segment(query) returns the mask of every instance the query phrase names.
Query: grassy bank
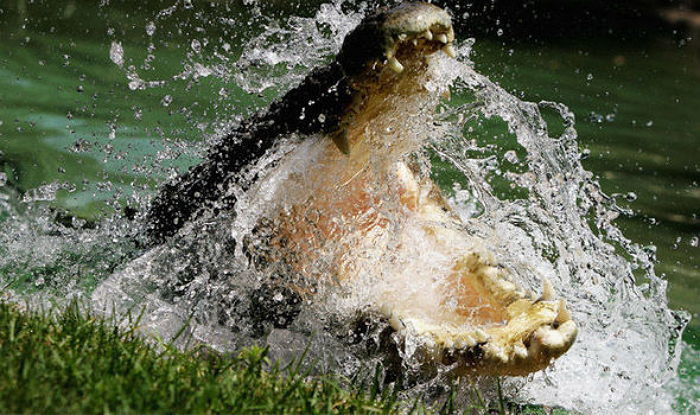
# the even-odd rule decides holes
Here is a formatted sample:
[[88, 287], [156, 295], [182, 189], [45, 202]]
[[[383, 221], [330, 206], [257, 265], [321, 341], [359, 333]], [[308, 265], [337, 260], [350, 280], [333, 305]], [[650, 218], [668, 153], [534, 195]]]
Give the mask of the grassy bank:
[[[266, 413], [283, 414], [380, 413], [384, 414], [433, 412], [421, 404], [401, 403], [395, 395], [370, 382], [347, 387], [336, 378], [308, 376], [295, 366], [283, 368], [270, 363], [263, 348], [250, 348], [232, 356], [225, 356], [201, 349], [184, 352], [168, 346], [153, 346], [135, 333], [135, 324], [129, 329], [119, 329], [113, 323], [87, 315], [74, 305], [59, 312], [24, 311], [15, 305], [0, 301], [0, 413]], [[458, 408], [449, 403], [433, 411], [440, 413], [546, 413], [540, 408], [507, 408], [502, 401], [493, 407]]]
[[304, 374], [293, 368], [281, 369], [268, 363], [264, 349], [256, 348], [246, 349], [236, 356], [224, 356], [200, 350], [186, 353], [166, 346], [162, 351], [144, 341], [132, 330], [118, 330], [113, 324], [87, 316], [74, 305], [59, 313], [22, 312], [15, 306], [2, 302], [0, 311], [0, 413], [260, 413], [396, 413], [397, 402], [390, 398], [344, 389], [331, 379], [317, 378], [306, 380]]

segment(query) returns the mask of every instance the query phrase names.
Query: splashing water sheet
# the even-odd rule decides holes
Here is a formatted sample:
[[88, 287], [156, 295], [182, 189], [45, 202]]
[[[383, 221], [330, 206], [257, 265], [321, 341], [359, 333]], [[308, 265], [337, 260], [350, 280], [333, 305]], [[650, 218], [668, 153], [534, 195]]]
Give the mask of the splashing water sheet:
[[[573, 113], [562, 103], [522, 101], [476, 71], [469, 57], [474, 40], [461, 39], [455, 60], [439, 53], [432, 57], [435, 75], [424, 88], [451, 92], [452, 100], [440, 103], [432, 122], [415, 126], [415, 134], [428, 138], [416, 153], [432, 171], [451, 205], [523, 287], [537, 293], [545, 274], [567, 303], [580, 330], [576, 344], [550, 368], [526, 378], [505, 378], [504, 383], [509, 400], [562, 407], [586, 413], [669, 413], [683, 388], [676, 374], [683, 345], [680, 337], [689, 317], [668, 307], [665, 281], [654, 273], [654, 253], [626, 238], [613, 221], [626, 211], [602, 191], [595, 177], [582, 167]], [[267, 343], [274, 358], [288, 361], [308, 349], [318, 370], [351, 375], [382, 361], [381, 352], [370, 352], [358, 342], [348, 345], [346, 333], [354, 328], [356, 311], [371, 303], [373, 277], [368, 270], [352, 287], [319, 287], [315, 300], [273, 317], [288, 324], [264, 323], [258, 314], [265, 301], [289, 302], [290, 292], [281, 291], [268, 298], [259, 293], [279, 269], [256, 267], [247, 252], [261, 236], [255, 226], [272, 215], [293, 190], [284, 189], [289, 178], [304, 171], [315, 158], [313, 143], [324, 137], [287, 136], [240, 177], [245, 186], [231, 186], [239, 201], [231, 211], [208, 216], [187, 225], [177, 239], [147, 251], [137, 247], [141, 225], [122, 214], [124, 204], [144, 210], [154, 187], [136, 179], [121, 187], [108, 182], [99, 185], [111, 192], [107, 202], [115, 212], [91, 221], [61, 215], [50, 205], [58, 193], [81, 193], [68, 183], [56, 181], [20, 195], [4, 185], [8, 177], [0, 174], [0, 286], [8, 286], [4, 294], [18, 301], [46, 302], [81, 296], [99, 313], [110, 315], [144, 308], [143, 331], [170, 340], [187, 323], [187, 330], [175, 340], [182, 348], [199, 342], [220, 351], [231, 351], [250, 344]], [[178, 105], [169, 91], [184, 93], [209, 79], [224, 85], [212, 99], [214, 114], [189, 120], [204, 137], [204, 145], [174, 139], [150, 144], [149, 150], [114, 149], [114, 136], [88, 144], [110, 149], [103, 161], [115, 170], [127, 160], [136, 176], [162, 179], [175, 173], [171, 160], [187, 155], [187, 165], [200, 156], [205, 144], [215, 142], [248, 113], [251, 99], [266, 101], [294, 86], [315, 66], [325, 63], [339, 50], [344, 37], [365, 15], [367, 6], [341, 1], [320, 5], [311, 17], [259, 18], [236, 43], [227, 38], [206, 35], [207, 24], [230, 29], [247, 22], [195, 11], [193, 4], [185, 0], [160, 11], [146, 20], [142, 29], [152, 44], [137, 52], [114, 32], [102, 51], [121, 72], [129, 91], [147, 91], [159, 96], [164, 115]], [[150, 68], [158, 65], [158, 38], [167, 39], [166, 28], [176, 27], [191, 36], [172, 76], [155, 76]], [[439, 389], [450, 381], [438, 373], [415, 381], [404, 393], [407, 398]], [[564, 130], [553, 136], [541, 112], [556, 111]], [[496, 124], [506, 129], [505, 138], [493, 138], [488, 127]], [[511, 151], [502, 151], [497, 139], [509, 140]], [[177, 20], [190, 11], [193, 18], [180, 26]], [[440, 262], [427, 256], [425, 262]]]

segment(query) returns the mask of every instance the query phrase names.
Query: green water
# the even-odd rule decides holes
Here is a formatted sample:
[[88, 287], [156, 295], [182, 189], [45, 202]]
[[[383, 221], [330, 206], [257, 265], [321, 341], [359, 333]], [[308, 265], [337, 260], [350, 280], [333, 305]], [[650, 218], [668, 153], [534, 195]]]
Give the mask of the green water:
[[[181, 8], [171, 16], [156, 21], [153, 35], [144, 29], [168, 3], [116, 3], [102, 8], [89, 1], [67, 1], [59, 6], [21, 1], [0, 4], [0, 170], [7, 175], [7, 185], [23, 192], [54, 182], [71, 183], [74, 187], [59, 191], [55, 204], [85, 218], [99, 218], [115, 208], [107, 202], [126, 199], [136, 186], [151, 187], [163, 179], [169, 166], [181, 170], [196, 159], [190, 152], [146, 175], [134, 170], [134, 166], [148, 166], [170, 140], [199, 140], [214, 132], [213, 120], [245, 114], [268, 103], [276, 93], [274, 88], [261, 95], [249, 95], [233, 84], [214, 76], [197, 79], [171, 80], [188, 61], [192, 39], [211, 39], [210, 45], [203, 45], [203, 57], [222, 52], [219, 39], [227, 39], [231, 47], [225, 53], [234, 62], [244, 41], [263, 30], [249, 8], [238, 6], [227, 10], [222, 2], [187, 9]], [[591, 152], [584, 165], [598, 176], [605, 191], [634, 212], [616, 221], [628, 237], [641, 244], [657, 246], [657, 272], [668, 279], [671, 306], [689, 311], [695, 318], [685, 340], [697, 345], [696, 333], [700, 327], [700, 247], [700, 150], [700, 40], [681, 42], [661, 32], [653, 38], [626, 42], [573, 40], [551, 44], [512, 44], [478, 38], [472, 58], [479, 70], [524, 100], [565, 102], [576, 114], [581, 148]], [[164, 86], [131, 91], [125, 71], [110, 60], [110, 46], [114, 40], [123, 46], [127, 60], [124, 67], [133, 64], [146, 80], [170, 79]], [[236, 17], [237, 24], [208, 26], [201, 22], [223, 16]], [[156, 58], [149, 67], [142, 65], [152, 42]]]
[[[510, 90], [520, 92], [524, 99], [532, 101], [546, 100], [565, 103], [576, 113], [581, 148], [591, 150], [584, 166], [599, 176], [603, 189], [609, 194], [620, 194], [619, 203], [635, 211], [631, 217], [623, 217], [617, 221], [628, 237], [643, 245], [652, 244], [657, 247], [657, 272], [666, 276], [670, 283], [669, 293], [672, 305], [689, 310], [695, 317], [700, 310], [700, 250], [697, 246], [697, 239], [700, 234], [700, 120], [700, 44], [679, 47], [676, 41], [663, 37], [634, 45], [622, 43], [576, 42], [551, 46], [512, 45], [504, 47], [488, 42], [478, 42], [474, 59], [481, 70]], [[637, 196], [631, 204], [624, 198], [631, 191]]]

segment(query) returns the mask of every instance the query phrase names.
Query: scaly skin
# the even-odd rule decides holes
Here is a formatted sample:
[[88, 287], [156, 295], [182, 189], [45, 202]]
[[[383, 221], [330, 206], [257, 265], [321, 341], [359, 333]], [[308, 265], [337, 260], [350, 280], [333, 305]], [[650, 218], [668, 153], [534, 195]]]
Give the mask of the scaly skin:
[[[271, 251], [265, 253], [267, 263], [283, 262], [305, 279], [350, 287], [363, 283], [361, 275], [372, 274], [376, 294], [371, 301], [400, 335], [417, 339], [423, 345], [425, 364], [455, 364], [459, 374], [525, 375], [544, 368], [571, 347], [578, 331], [563, 301], [555, 299], [551, 285], [545, 281], [541, 298], [528, 298], [506, 271], [498, 267], [478, 239], [466, 233], [462, 224], [443, 199], [438, 188], [408, 160], [424, 143], [419, 131], [432, 121], [432, 110], [439, 103], [439, 94], [424, 87], [433, 74], [433, 54], [444, 53], [454, 58], [454, 34], [448, 13], [428, 3], [407, 3], [365, 18], [347, 37], [334, 63], [315, 71], [266, 112], [246, 122], [211, 151], [209, 159], [176, 182], [165, 186], [151, 209], [153, 241], [158, 241], [175, 233], [180, 226], [204, 208], [230, 206], [234, 201], [219, 201], [220, 188], [229, 185], [238, 171], [274, 145], [278, 136], [293, 132], [325, 134], [324, 140], [303, 143], [260, 182], [281, 182], [272, 198], [278, 203], [271, 217], [274, 223]], [[290, 286], [305, 297], [313, 296], [299, 283]], [[263, 198], [262, 184], [248, 191]], [[297, 160], [309, 160], [300, 169]]]

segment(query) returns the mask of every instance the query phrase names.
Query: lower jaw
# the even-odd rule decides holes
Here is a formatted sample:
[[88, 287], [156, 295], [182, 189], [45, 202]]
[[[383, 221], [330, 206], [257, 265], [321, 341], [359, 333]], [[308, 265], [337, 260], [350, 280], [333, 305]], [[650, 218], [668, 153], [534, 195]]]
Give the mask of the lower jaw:
[[514, 315], [508, 318], [504, 315], [504, 322], [483, 324], [466, 321], [462, 324], [451, 322], [442, 322], [393, 312], [385, 308], [382, 312], [393, 329], [407, 348], [412, 349], [425, 364], [440, 365], [458, 376], [497, 375], [524, 376], [543, 369], [550, 365], [552, 361], [566, 352], [575, 340], [577, 329], [570, 317], [562, 300], [533, 300], [521, 299], [513, 304], [510, 311]]

